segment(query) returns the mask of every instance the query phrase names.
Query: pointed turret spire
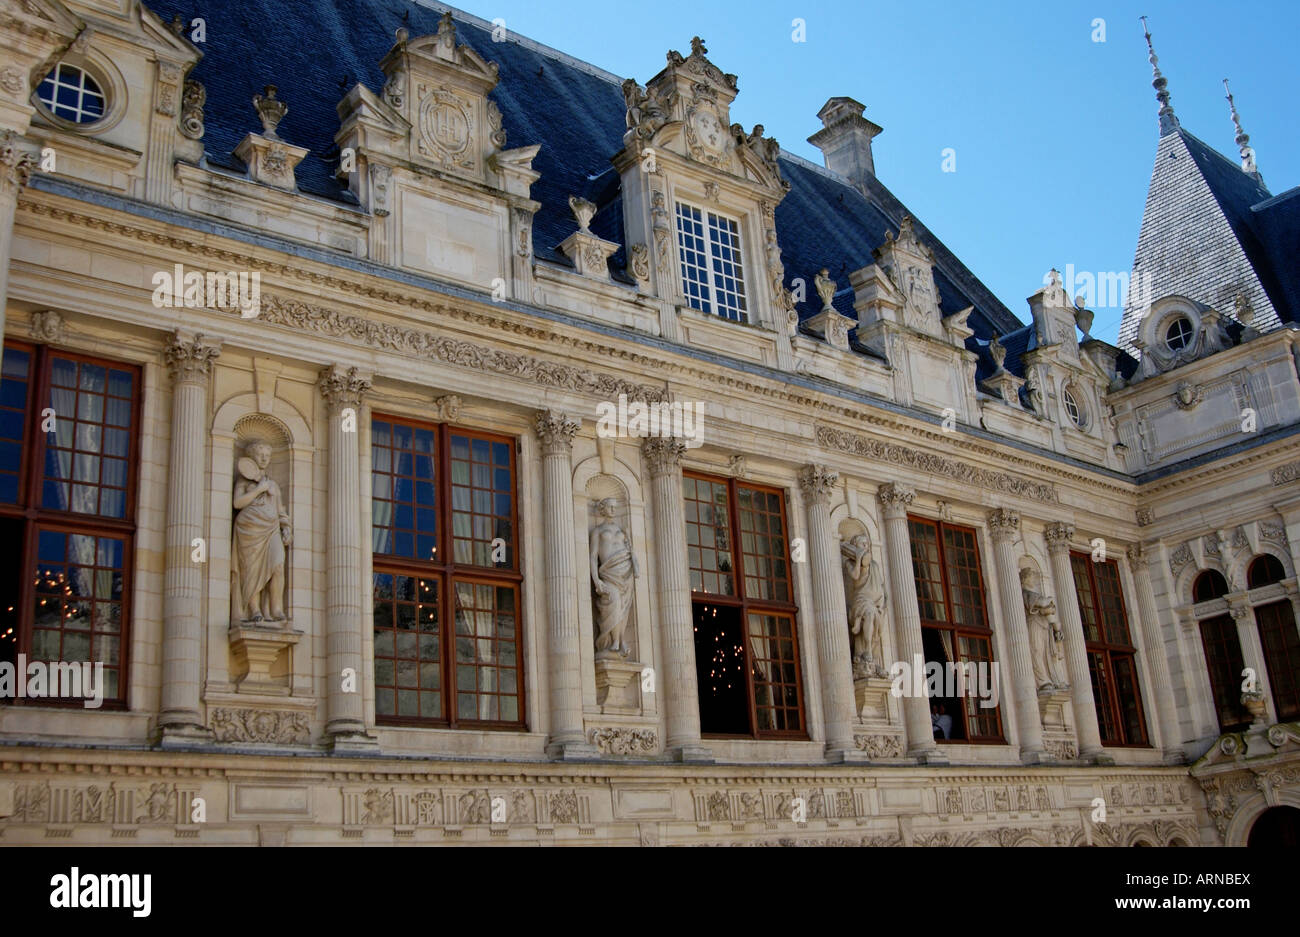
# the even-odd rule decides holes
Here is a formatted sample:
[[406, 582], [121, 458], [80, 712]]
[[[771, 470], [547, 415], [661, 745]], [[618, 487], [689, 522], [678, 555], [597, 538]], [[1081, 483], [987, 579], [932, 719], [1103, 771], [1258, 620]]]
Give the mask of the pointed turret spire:
[[1158, 113], [1159, 121], [1160, 135], [1164, 136], [1178, 131], [1180, 126], [1171, 103], [1171, 97], [1167, 87], [1168, 82], [1161, 72], [1158, 63], [1158, 58], [1154, 51], [1151, 40], [1151, 35], [1147, 26], [1146, 17], [1142, 16], [1145, 37], [1149, 52], [1149, 60], [1153, 69], [1153, 76], [1152, 86], [1157, 92], [1157, 98], [1160, 104]]
[[1224, 78], [1223, 82], [1230, 107], [1230, 113], [1236, 132], [1235, 141], [1239, 148], [1242, 170], [1263, 185], [1262, 175], [1258, 171], [1255, 151], [1249, 144], [1250, 137], [1243, 129], [1235, 104], [1234, 98], [1229, 88], [1228, 79]]

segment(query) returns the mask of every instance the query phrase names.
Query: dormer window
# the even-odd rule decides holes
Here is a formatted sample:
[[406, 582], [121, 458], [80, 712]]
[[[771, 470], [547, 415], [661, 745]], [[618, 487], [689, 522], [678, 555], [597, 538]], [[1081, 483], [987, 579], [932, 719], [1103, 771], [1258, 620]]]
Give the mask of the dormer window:
[[1171, 352], [1179, 352], [1190, 344], [1193, 336], [1193, 330], [1191, 324], [1185, 316], [1179, 316], [1172, 321], [1165, 332], [1165, 344]]
[[678, 200], [676, 207], [678, 243], [681, 262], [682, 288], [687, 302], [692, 308], [738, 322], [747, 322], [748, 318], [739, 229], [739, 224], [735, 220]]
[[37, 98], [49, 115], [79, 126], [94, 123], [103, 118], [106, 108], [106, 97], [99, 83], [85, 70], [62, 61], [47, 75], [37, 89]]

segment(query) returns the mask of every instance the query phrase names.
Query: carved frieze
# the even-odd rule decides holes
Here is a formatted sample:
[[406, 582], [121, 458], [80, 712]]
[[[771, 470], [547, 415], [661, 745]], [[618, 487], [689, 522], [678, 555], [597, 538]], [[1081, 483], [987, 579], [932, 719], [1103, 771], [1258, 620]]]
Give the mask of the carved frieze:
[[291, 712], [219, 707], [212, 711], [212, 729], [217, 740], [225, 742], [252, 742], [290, 744], [306, 743], [310, 738], [310, 731], [307, 715], [301, 712]]
[[459, 340], [435, 333], [405, 328], [274, 296], [264, 296], [258, 321], [350, 339], [384, 350], [430, 358], [463, 367], [512, 377], [545, 386], [562, 388], [591, 394], [602, 399], [616, 399], [622, 393], [630, 400], [650, 402], [668, 401], [667, 388], [635, 383], [618, 377]]
[[655, 729], [640, 729], [628, 727], [599, 727], [589, 730], [589, 740], [603, 753], [619, 755], [646, 754], [654, 753], [658, 747], [658, 737]]
[[1033, 481], [1008, 473], [979, 468], [966, 463], [935, 454], [927, 453], [894, 443], [871, 439], [819, 424], [817, 428], [817, 443], [824, 448], [846, 452], [875, 461], [882, 461], [914, 469], [919, 473], [939, 475], [969, 484], [1049, 503], [1058, 503], [1057, 492], [1052, 485]]

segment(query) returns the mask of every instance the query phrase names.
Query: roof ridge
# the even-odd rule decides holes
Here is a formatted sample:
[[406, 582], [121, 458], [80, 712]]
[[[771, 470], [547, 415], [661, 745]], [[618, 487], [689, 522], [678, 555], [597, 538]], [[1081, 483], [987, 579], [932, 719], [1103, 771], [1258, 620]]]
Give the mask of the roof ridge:
[[1240, 164], [1227, 157], [1214, 146], [1184, 128], [1180, 127], [1177, 133], [1190, 138], [1214, 156], [1238, 173], [1263, 192], [1272, 197], [1271, 191], [1262, 183], [1256, 180], [1241, 168]]
[[[614, 84], [620, 85], [625, 78], [542, 43], [507, 27], [507, 36], [504, 42], [510, 42]], [[461, 20], [489, 32], [497, 29], [497, 24], [451, 5], [430, 0], [412, 0], [416, 5], [440, 12], [452, 12], [455, 19]]]

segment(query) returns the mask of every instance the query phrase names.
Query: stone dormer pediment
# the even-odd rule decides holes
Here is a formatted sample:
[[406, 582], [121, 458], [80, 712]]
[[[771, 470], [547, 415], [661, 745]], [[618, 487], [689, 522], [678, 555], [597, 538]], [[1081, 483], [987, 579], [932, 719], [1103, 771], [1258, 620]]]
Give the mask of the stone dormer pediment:
[[623, 82], [628, 129], [624, 139], [625, 153], [639, 157], [648, 150], [677, 154], [687, 160], [780, 194], [788, 189], [777, 164], [780, 148], [776, 140], [765, 137], [763, 125], [757, 125], [747, 134], [739, 123], [730, 123], [730, 105], [737, 93], [736, 75], [725, 74], [708, 60], [703, 42], [695, 36], [689, 57], [672, 50], [667, 53], [668, 65], [642, 88], [633, 78]]
[[933, 277], [934, 256], [915, 236], [912, 219], [904, 215], [897, 238], [890, 232], [886, 233], [885, 243], [874, 251], [875, 263], [852, 275], [860, 324], [868, 327], [878, 322], [885, 322], [937, 338], [944, 337], [945, 332], [938, 290]]
[[398, 30], [397, 42], [379, 64], [387, 79], [381, 96], [388, 107], [411, 127], [406, 157], [411, 161], [450, 175], [487, 183], [493, 156], [504, 147], [506, 137], [497, 105], [487, 97], [499, 80], [497, 64], [483, 60], [472, 48], [457, 43], [454, 23], [449, 13], [441, 19], [437, 33], [409, 41], [405, 30]]

